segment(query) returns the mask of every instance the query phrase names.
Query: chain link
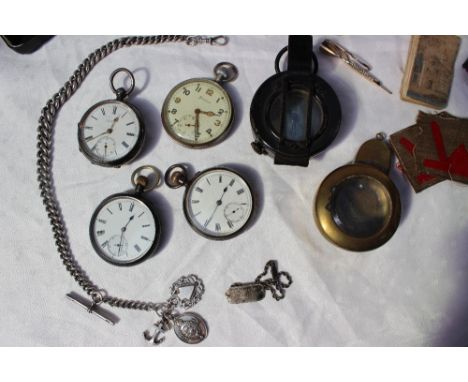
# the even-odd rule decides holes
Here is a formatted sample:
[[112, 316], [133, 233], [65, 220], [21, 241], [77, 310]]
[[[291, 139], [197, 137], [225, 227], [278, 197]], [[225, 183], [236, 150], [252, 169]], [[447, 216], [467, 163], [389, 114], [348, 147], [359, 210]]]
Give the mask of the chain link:
[[138, 45], [154, 45], [171, 42], [184, 42], [188, 45], [207, 43], [214, 45], [217, 40], [208, 37], [198, 36], [168, 35], [160, 35], [158, 36], [132, 36], [116, 39], [102, 46], [90, 54], [78, 67], [70, 78], [52, 98], [48, 100], [41, 112], [37, 134], [37, 172], [40, 192], [50, 223], [58, 252], [66, 269], [87, 294], [100, 301], [114, 307], [139, 310], [156, 310], [161, 304], [152, 303], [109, 296], [104, 290], [99, 288], [79, 265], [73, 255], [69, 243], [66, 227], [55, 192], [52, 169], [53, 155], [53, 141], [54, 123], [58, 112], [76, 91], [93, 68], [103, 59], [120, 48]]
[[[292, 278], [289, 273], [284, 271], [278, 272], [277, 262], [273, 260], [269, 260], [266, 264], [263, 272], [256, 277], [255, 282], [263, 285], [266, 289], [270, 290], [274, 299], [278, 301], [285, 297], [285, 291], [284, 289], [289, 287], [293, 282]], [[272, 275], [272, 278], [262, 280], [262, 278], [268, 274], [270, 271]], [[281, 278], [282, 276], [286, 278], [286, 282], [282, 281]]]

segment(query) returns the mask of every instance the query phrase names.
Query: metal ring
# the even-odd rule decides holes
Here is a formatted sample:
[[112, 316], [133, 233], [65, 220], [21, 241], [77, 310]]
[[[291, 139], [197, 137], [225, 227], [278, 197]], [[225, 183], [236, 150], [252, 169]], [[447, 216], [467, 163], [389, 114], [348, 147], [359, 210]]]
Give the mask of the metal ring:
[[207, 43], [211, 45], [219, 46], [223, 46], [228, 44], [229, 40], [228, 36], [220, 35], [212, 37], [201, 36], [197, 35], [192, 35], [194, 36], [187, 36], [186, 43], [187, 45], [191, 46], [195, 46], [201, 43]]
[[[134, 90], [135, 84], [135, 79], [131, 71], [125, 68], [119, 68], [115, 70], [114, 71], [110, 77], [110, 82], [111, 88], [114, 93], [120, 96], [119, 92], [120, 90], [120, 94], [123, 90], [124, 93], [122, 97], [123, 98], [129, 95]], [[131, 82], [130, 87], [129, 89], [125, 89], [121, 87], [117, 88], [114, 85], [114, 79], [116, 75], [121, 72], [125, 72], [130, 78]]]
[[[292, 278], [288, 272], [285, 272], [283, 271], [278, 273], [278, 282], [281, 286], [283, 288], [288, 288], [292, 283]], [[287, 280], [285, 281], [281, 281], [281, 277], [283, 277]]]
[[[288, 49], [288, 46], [286, 46], [280, 50], [275, 59], [275, 63], [274, 64], [276, 73], [280, 73], [281, 71], [279, 67], [279, 64], [281, 59], [284, 54]], [[318, 61], [316, 56], [314, 52], [312, 52], [312, 60], [314, 65], [313, 70], [313, 74], [316, 74], [318, 70]]]
[[145, 187], [142, 190], [146, 192], [154, 189], [159, 186], [160, 186], [161, 182], [161, 171], [154, 166], [150, 165], [145, 165], [140, 167], [139, 167], [132, 173], [131, 180], [133, 186], [136, 187], [138, 185], [136, 181], [137, 176], [142, 176], [148, 179], [148, 176], [140, 174], [145, 170], [149, 170], [150, 174], [154, 174], [155, 178], [154, 182], [151, 183], [153, 184], [149, 184]]
[[[95, 290], [91, 292], [90, 295], [93, 301], [93, 306], [96, 305], [97, 305], [101, 304], [104, 300], [105, 293], [101, 290]], [[91, 311], [93, 307], [91, 307], [90, 309]]]
[[226, 36], [223, 35], [220, 35], [210, 38], [210, 45], [225, 46], [229, 42], [229, 38]]
[[[175, 303], [174, 307], [179, 305], [185, 309], [191, 308], [200, 301], [205, 291], [205, 288], [202, 280], [198, 276], [191, 274], [187, 276], [182, 276], [172, 284], [171, 289], [171, 297], [168, 301], [170, 304], [172, 299], [174, 299]], [[193, 290], [189, 298], [181, 298], [179, 294], [180, 293], [180, 289], [185, 287], [193, 287]]]
[[160, 303], [162, 304], [158, 304], [154, 309], [155, 313], [159, 316], [162, 317], [165, 312], [166, 312], [168, 308], [168, 304], [166, 303]]
[[237, 67], [233, 64], [228, 62], [220, 62], [214, 67], [215, 81], [218, 82], [231, 82], [238, 78], [238, 71]]
[[167, 170], [165, 174], [165, 182], [167, 186], [173, 189], [176, 189], [183, 186], [187, 184], [187, 173], [186, 169], [183, 165], [179, 164], [171, 165]]
[[376, 139], [379, 140], [384, 141], [386, 139], [386, 135], [385, 132], [380, 132], [376, 134]]

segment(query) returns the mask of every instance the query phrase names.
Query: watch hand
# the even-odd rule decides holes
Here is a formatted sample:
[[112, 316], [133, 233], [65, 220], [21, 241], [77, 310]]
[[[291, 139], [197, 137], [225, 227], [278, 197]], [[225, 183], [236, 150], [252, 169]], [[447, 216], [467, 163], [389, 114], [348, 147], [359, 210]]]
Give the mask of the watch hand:
[[118, 247], [118, 256], [120, 256], [121, 249], [122, 247], [122, 243], [124, 234], [124, 230], [122, 229], [120, 240]]
[[118, 117], [114, 118], [114, 119], [111, 126], [109, 130], [111, 130], [111, 132], [112, 132], [115, 125], [115, 123], [116, 123], [118, 122], [120, 117]]
[[120, 256], [121, 249], [122, 247], [122, 243], [124, 235], [124, 231], [125, 232], [128, 225], [133, 219], [134, 217], [134, 215], [132, 215], [129, 220], [123, 228], [122, 226], [121, 233], [120, 241], [119, 245], [118, 256]]
[[220, 198], [220, 199], [216, 201], [216, 206], [213, 212], [210, 217], [205, 223], [205, 227], [209, 225], [209, 224], [213, 218], [218, 208], [222, 203], [222, 200], [224, 196], [228, 189], [228, 187], [225, 187], [223, 191], [223, 193]]
[[200, 136], [199, 129], [199, 121], [200, 109], [195, 109], [195, 141], [197, 141], [199, 134]]
[[211, 116], [215, 116], [217, 114], [211, 111], [203, 111], [198, 109], [199, 111], [199, 113], [204, 114], [211, 117]]
[[218, 202], [220, 206], [222, 201], [222, 200], [224, 196], [228, 189], [228, 187], [226, 186], [223, 191], [223, 193], [220, 198], [217, 202], [217, 204]]
[[129, 220], [126, 224], [122, 229], [123, 232], [125, 232], [126, 228], [130, 222], [134, 219], [134, 215], [132, 215], [129, 219]]
[[91, 141], [103, 135], [112, 133], [112, 129], [109, 129], [101, 133], [96, 136], [92, 137], [89, 137], [85, 139], [87, 142]]
[[118, 123], [119, 117], [114, 118], [114, 119], [110, 128], [94, 137], [89, 137], [85, 139], [88, 142], [93, 140], [103, 135], [107, 134], [111, 134], [113, 131], [114, 126], [117, 121]]
[[210, 217], [205, 223], [205, 227], [207, 227], [213, 218], [220, 204], [217, 203], [217, 204], [213, 212]]
[[104, 147], [105, 151], [104, 155], [106, 158], [107, 154], [107, 144], [106, 142]]
[[227, 215], [230, 216], [234, 214], [242, 208], [239, 207], [237, 208], [231, 212], [229, 213], [228, 211]]

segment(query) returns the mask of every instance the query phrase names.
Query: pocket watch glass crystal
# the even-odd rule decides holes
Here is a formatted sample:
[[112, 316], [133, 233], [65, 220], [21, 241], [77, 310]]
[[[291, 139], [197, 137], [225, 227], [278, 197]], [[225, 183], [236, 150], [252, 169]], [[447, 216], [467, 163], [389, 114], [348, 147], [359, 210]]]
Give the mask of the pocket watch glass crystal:
[[253, 209], [253, 198], [250, 187], [244, 179], [238, 174], [231, 170], [214, 168], [206, 171], [198, 175], [191, 183], [186, 193], [184, 205], [184, 209], [187, 219], [195, 230], [205, 236], [212, 238], [218, 239], [231, 237], [238, 233], [245, 227], [251, 216]]
[[142, 134], [140, 120], [133, 108], [123, 102], [116, 100], [111, 100], [102, 102], [93, 106], [84, 116], [79, 124], [78, 137], [81, 150], [94, 163], [111, 165], [130, 155], [136, 150]]
[[208, 144], [218, 139], [225, 134], [231, 123], [232, 117], [232, 107], [230, 99], [225, 90], [219, 84], [210, 80], [198, 79], [187, 81], [176, 86], [171, 92], [167, 98], [163, 107], [163, 119], [165, 128], [169, 135], [181, 143], [190, 146], [199, 146]]
[[183, 145], [194, 148], [206, 147], [222, 140], [231, 127], [234, 113], [231, 99], [229, 95], [220, 83], [232, 81], [237, 77], [237, 69], [232, 63], [219, 63], [214, 70], [216, 76], [215, 80], [199, 78], [190, 79], [175, 86], [169, 93], [165, 100], [162, 110], [162, 119], [164, 128], [171, 137]]
[[90, 230], [91, 241], [96, 252], [104, 259], [112, 263], [120, 265], [134, 263], [153, 251], [157, 245], [160, 233], [159, 223], [150, 208], [143, 201], [131, 196], [123, 195], [121, 196], [112, 196], [103, 201], [94, 214], [91, 221]]
[[401, 207], [399, 192], [389, 176], [392, 153], [385, 141], [383, 134], [378, 134], [376, 138], [364, 142], [358, 151], [354, 163], [345, 165], [336, 169], [327, 176], [320, 185], [315, 199], [314, 214], [319, 230], [328, 240], [345, 249], [355, 251], [365, 251], [374, 249], [382, 245], [391, 238], [397, 229], [400, 217]]
[[[307, 125], [307, 121], [303, 121], [306, 115], [309, 102], [309, 96], [308, 92], [298, 89], [294, 89], [289, 92], [288, 100], [289, 104], [284, 119], [284, 135], [286, 139], [293, 141], [304, 141], [308, 135], [313, 136], [320, 133], [323, 125], [323, 113], [320, 102], [316, 97], [312, 98], [310, 123]], [[273, 100], [267, 120], [271, 123], [273, 133], [278, 137], [281, 137], [282, 106], [283, 98], [279, 93]], [[301, 128], [306, 125], [306, 129]]]
[[389, 217], [390, 196], [386, 190], [378, 180], [369, 177], [361, 176], [354, 176], [347, 179], [335, 186], [333, 190], [329, 208], [331, 209], [332, 217], [341, 230], [354, 237], [368, 237], [380, 231], [384, 226]]
[[[92, 106], [83, 116], [78, 125], [78, 138], [80, 150], [93, 164], [108, 167], [117, 167], [130, 161], [138, 154], [144, 142], [145, 130], [140, 114], [136, 107], [127, 102], [127, 99], [134, 89], [135, 85], [135, 80], [131, 71], [125, 68], [118, 68], [110, 75], [110, 83], [112, 91], [116, 94], [116, 99], [103, 101]], [[130, 88], [117, 87], [114, 81], [116, 76], [123, 73], [130, 79]]]

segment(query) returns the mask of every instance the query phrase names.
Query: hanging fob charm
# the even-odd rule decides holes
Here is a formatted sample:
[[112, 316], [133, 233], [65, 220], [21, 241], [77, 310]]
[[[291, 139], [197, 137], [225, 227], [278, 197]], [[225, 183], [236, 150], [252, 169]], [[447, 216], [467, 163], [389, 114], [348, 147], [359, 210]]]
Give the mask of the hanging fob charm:
[[390, 170], [392, 153], [381, 132], [376, 138], [366, 141], [360, 148], [353, 164], [349, 164], [336, 169], [325, 178], [318, 189], [315, 201], [315, 217], [319, 230], [328, 240], [345, 249], [356, 251], [367, 251], [381, 246], [392, 237], [399, 224], [401, 206], [398, 190], [388, 175]]
[[[170, 289], [171, 295], [165, 302], [155, 303], [153, 302], [147, 303], [135, 301], [133, 305], [137, 309], [155, 312], [158, 318], [157, 322], [153, 324], [151, 328], [143, 332], [144, 339], [151, 345], [158, 345], [164, 342], [166, 333], [173, 328], [177, 337], [182, 341], [189, 344], [196, 344], [204, 340], [208, 335], [208, 327], [207, 323], [203, 317], [197, 313], [193, 312], [178, 312], [182, 309], [189, 309], [196, 305], [202, 298], [205, 290], [203, 282], [197, 275], [191, 274], [186, 276], [182, 276], [172, 284]], [[74, 292], [67, 293], [67, 298], [101, 319], [112, 325], [116, 324], [119, 320], [113, 313], [102, 308], [102, 304], [106, 303], [112, 306], [118, 306], [122, 304], [122, 300], [109, 297], [105, 291], [101, 290], [91, 292], [91, 300], [88, 299]], [[185, 289], [189, 289], [188, 297], [182, 297]]]
[[190, 148], [201, 148], [213, 145], [225, 138], [232, 125], [234, 114], [233, 104], [228, 93], [221, 85], [235, 80], [238, 75], [237, 69], [232, 63], [223, 62], [216, 65], [214, 69], [215, 79], [198, 78], [190, 79], [175, 86], [169, 93], [164, 102], [161, 114], [164, 128], [171, 137], [179, 143]]
[[[331, 86], [317, 75], [318, 65], [317, 59], [312, 50], [312, 36], [289, 36], [289, 45], [280, 51], [275, 62], [276, 74], [265, 81], [256, 92], [251, 103], [250, 115], [255, 141], [251, 144], [255, 152], [272, 156], [275, 164], [308, 166], [310, 157], [323, 150], [333, 141], [339, 130], [341, 119], [341, 109], [339, 101]], [[280, 72], [279, 65], [280, 58], [288, 50], [288, 67], [286, 71]]]
[[[132, 193], [121, 193], [112, 195], [102, 201], [93, 214], [90, 224], [90, 236], [92, 244], [97, 254], [106, 261], [116, 265], [128, 265], [137, 263], [147, 256], [155, 252], [158, 246], [161, 233], [161, 223], [157, 212], [148, 200], [144, 197], [144, 193], [153, 189], [159, 185], [161, 179], [159, 171], [154, 167], [149, 165], [140, 167], [134, 171], [131, 179], [136, 191]], [[148, 175], [142, 175], [145, 171]]]
[[206, 238], [217, 240], [228, 239], [237, 235], [245, 229], [254, 211], [254, 197], [250, 186], [244, 178], [236, 171], [223, 167], [214, 167], [198, 173], [189, 181], [184, 165], [177, 164], [172, 166], [165, 173], [165, 183], [172, 188], [178, 188], [182, 186], [187, 186], [184, 196], [183, 206], [186, 219], [195, 231]]
[[[208, 335], [208, 325], [204, 318], [200, 315], [194, 312], [189, 312], [179, 313], [176, 308], [188, 309], [192, 307], [201, 300], [205, 290], [202, 280], [192, 273], [191, 275], [181, 277], [171, 286], [171, 297], [164, 303], [156, 304], [154, 309], [157, 315], [160, 319], [149, 329], [143, 333], [144, 338], [149, 344], [158, 345], [162, 343], [165, 339], [165, 333], [173, 328], [176, 335], [181, 341], [190, 344], [196, 344], [204, 340]], [[189, 298], [181, 298], [181, 290], [184, 288], [192, 288]]]
[[[292, 278], [289, 273], [284, 271], [278, 272], [277, 261], [271, 260], [266, 264], [263, 272], [257, 276], [254, 282], [242, 283], [235, 283], [231, 285], [225, 294], [229, 303], [234, 304], [261, 301], [265, 296], [266, 290], [270, 290], [274, 299], [278, 301], [285, 297], [285, 289], [289, 287], [292, 283]], [[271, 273], [271, 278], [265, 279], [264, 277], [269, 273]]]
[[[111, 89], [116, 95], [116, 100], [106, 100], [93, 105], [83, 116], [78, 125], [78, 139], [80, 150], [93, 164], [108, 167], [118, 167], [133, 160], [142, 148], [145, 136], [145, 129], [141, 115], [135, 106], [130, 104], [127, 99], [134, 89], [135, 81], [132, 72], [124, 68], [119, 68], [111, 74], [110, 81]], [[126, 73], [130, 79], [130, 87], [127, 89], [114, 87], [114, 79], [118, 73]]]

